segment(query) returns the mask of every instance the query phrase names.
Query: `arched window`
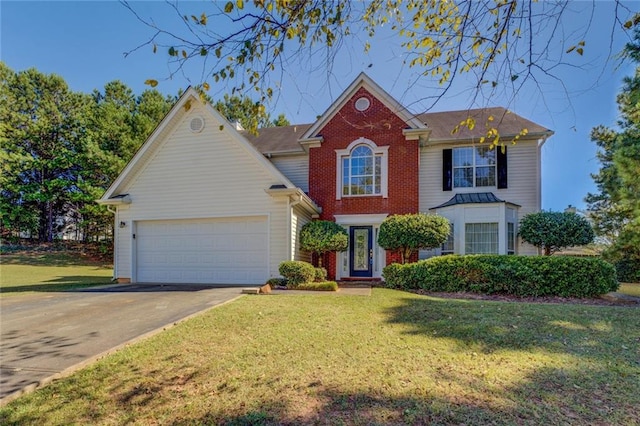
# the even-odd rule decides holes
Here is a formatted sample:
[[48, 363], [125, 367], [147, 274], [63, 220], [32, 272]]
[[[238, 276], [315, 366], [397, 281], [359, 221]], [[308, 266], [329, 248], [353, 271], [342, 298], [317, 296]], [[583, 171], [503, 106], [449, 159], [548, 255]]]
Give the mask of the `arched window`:
[[339, 174], [340, 178], [338, 198], [353, 196], [370, 196], [381, 195], [386, 196], [386, 159], [387, 147], [377, 147], [371, 141], [362, 139], [355, 142], [345, 150], [338, 151], [339, 163]]

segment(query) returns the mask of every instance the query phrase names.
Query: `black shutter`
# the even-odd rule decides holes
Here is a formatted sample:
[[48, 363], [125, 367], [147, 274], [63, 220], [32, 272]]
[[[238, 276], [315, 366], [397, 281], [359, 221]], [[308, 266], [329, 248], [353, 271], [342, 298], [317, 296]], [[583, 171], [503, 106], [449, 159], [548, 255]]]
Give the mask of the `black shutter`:
[[443, 191], [452, 191], [452, 149], [443, 149], [443, 168], [442, 172], [443, 180]]
[[503, 189], [508, 187], [507, 148], [498, 146], [496, 147], [497, 153], [497, 189]]

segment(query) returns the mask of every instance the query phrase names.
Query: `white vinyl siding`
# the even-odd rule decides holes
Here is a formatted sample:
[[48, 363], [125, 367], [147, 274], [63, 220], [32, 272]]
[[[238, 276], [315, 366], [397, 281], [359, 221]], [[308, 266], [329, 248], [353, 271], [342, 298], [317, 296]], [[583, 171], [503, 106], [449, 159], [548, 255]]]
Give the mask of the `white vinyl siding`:
[[[420, 153], [419, 190], [419, 208], [421, 212], [429, 212], [429, 209], [445, 202], [452, 198], [456, 193], [492, 191], [499, 199], [520, 205], [517, 222], [525, 215], [529, 213], [540, 211], [541, 207], [540, 196], [540, 170], [538, 166], [540, 161], [537, 140], [520, 140], [514, 145], [508, 145], [507, 150], [508, 178], [508, 188], [503, 189], [489, 188], [455, 188], [451, 191], [442, 191], [442, 149], [459, 147], [464, 145], [456, 145], [444, 144], [422, 147]], [[537, 254], [537, 249], [529, 244], [519, 244], [516, 250], [518, 254], [533, 255]]]
[[297, 155], [275, 156], [270, 159], [274, 166], [290, 180], [295, 185], [308, 194], [309, 189], [309, 184], [308, 180], [309, 172], [309, 159], [308, 154], [295, 154]]
[[294, 207], [292, 214], [291, 248], [292, 256], [293, 260], [304, 261], [311, 262], [311, 258], [310, 253], [300, 250], [300, 246], [299, 237], [300, 231], [305, 224], [311, 221], [311, 217], [301, 209], [298, 207]]
[[[150, 159], [125, 186], [119, 187], [119, 193], [129, 193], [133, 203], [125, 208], [129, 222], [149, 220], [179, 219], [227, 218], [259, 215], [268, 217], [269, 229], [269, 276], [278, 276], [278, 264], [287, 257], [289, 237], [286, 199], [272, 197], [264, 191], [271, 186], [280, 184], [258, 159], [228, 134], [228, 130], [220, 130], [220, 125], [229, 126], [226, 122], [217, 122], [198, 102], [193, 102], [190, 111], [175, 125], [172, 133], [159, 144], [150, 155]], [[130, 243], [134, 232], [133, 226], [129, 226], [119, 233], [117, 255], [119, 277], [132, 277], [135, 270], [135, 250]], [[190, 119], [195, 116], [205, 117], [205, 127], [201, 133], [193, 133], [189, 127]]]

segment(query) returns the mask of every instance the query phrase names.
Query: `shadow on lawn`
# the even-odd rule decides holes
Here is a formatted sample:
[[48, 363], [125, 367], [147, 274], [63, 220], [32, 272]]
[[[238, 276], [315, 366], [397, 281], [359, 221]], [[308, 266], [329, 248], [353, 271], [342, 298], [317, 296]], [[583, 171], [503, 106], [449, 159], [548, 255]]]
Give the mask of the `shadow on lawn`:
[[[338, 424], [375, 425], [486, 424], [636, 424], [640, 419], [640, 414], [637, 410], [639, 386], [628, 388], [613, 388], [599, 382], [584, 383], [584, 371], [579, 368], [570, 372], [548, 367], [537, 371], [518, 384], [497, 389], [484, 383], [480, 384], [487, 394], [480, 393], [476, 388], [474, 392], [447, 396], [427, 388], [419, 392], [408, 392], [404, 395], [360, 392], [345, 392], [338, 389], [326, 389], [314, 383], [300, 385], [312, 389], [296, 402], [280, 400], [246, 401], [252, 408], [245, 408], [241, 403], [234, 412], [210, 412], [196, 419], [180, 419], [168, 424], [175, 426], [186, 424], [220, 425], [297, 425]], [[612, 375], [603, 369], [596, 374]], [[215, 398], [225, 398], [223, 394], [216, 394]]]
[[[215, 288], [221, 288], [220, 285], [195, 284], [191, 285], [187, 284], [133, 284], [107, 285], [108, 284], [113, 284], [111, 278], [105, 277], [83, 276], [69, 276], [51, 280], [46, 283], [9, 287], [0, 287], [0, 293], [41, 292], [75, 292], [98, 293], [116, 293], [125, 292], [129, 293], [152, 292], [195, 292]], [[235, 285], [229, 285], [229, 287], [239, 288], [243, 286]]]
[[66, 276], [31, 285], [5, 286], [0, 287], [0, 293], [12, 293], [35, 292], [60, 292], [72, 290], [85, 289], [91, 287], [105, 285], [111, 283], [111, 277], [81, 276]]
[[13, 254], [4, 254], [0, 256], [0, 263], [7, 265], [44, 266], [51, 267], [59, 266], [63, 267], [74, 266], [94, 266], [98, 268], [111, 268], [110, 264], [94, 260], [80, 253], [62, 253], [56, 252], [48, 253]]
[[[87, 404], [77, 412], [76, 420], [90, 419], [96, 423], [112, 421], [119, 418], [134, 423], [154, 423], [162, 418], [161, 423], [176, 426], [188, 424], [207, 425], [307, 425], [330, 424], [378, 425], [483, 424], [639, 424], [640, 414], [636, 408], [639, 403], [640, 387], [637, 381], [613, 385], [589, 378], [596, 377], [616, 383], [615, 371], [602, 367], [577, 367], [570, 371], [548, 367], [537, 370], [517, 383], [498, 386], [480, 381], [470, 387], [470, 392], [446, 393], [426, 388], [401, 393], [387, 392], [381, 387], [374, 393], [345, 391], [333, 385], [316, 382], [299, 384], [297, 397], [277, 399], [256, 398], [240, 401], [235, 397], [236, 387], [219, 387], [211, 391], [211, 407], [215, 407], [217, 401], [237, 401], [233, 409], [213, 409], [195, 417], [183, 412], [174, 417], [164, 406], [176, 404], [175, 397], [181, 398], [190, 382], [207, 373], [201, 370], [187, 371], [180, 375], [173, 371], [156, 371], [132, 382], [120, 383], [117, 389], [110, 389], [112, 406], [97, 411], [95, 404]], [[35, 418], [25, 409], [0, 410], [0, 420], [7, 425], [30, 424], [44, 424], [57, 418], [58, 404], [52, 404]], [[91, 389], [69, 383], [64, 392], [66, 400], [90, 400], [95, 398]], [[455, 378], [450, 378], [452, 385], [459, 385]], [[52, 391], [54, 395], [62, 391]]]
[[635, 363], [633, 351], [619, 351], [620, 346], [636, 347], [640, 339], [640, 330], [632, 324], [628, 324], [628, 309], [623, 307], [608, 307], [553, 304], [512, 303], [415, 297], [402, 299], [402, 304], [388, 310], [390, 323], [404, 324], [408, 326], [407, 333], [426, 335], [430, 337], [454, 339], [462, 350], [490, 353], [500, 350], [528, 350], [535, 349], [584, 357], [619, 357], [626, 362]]

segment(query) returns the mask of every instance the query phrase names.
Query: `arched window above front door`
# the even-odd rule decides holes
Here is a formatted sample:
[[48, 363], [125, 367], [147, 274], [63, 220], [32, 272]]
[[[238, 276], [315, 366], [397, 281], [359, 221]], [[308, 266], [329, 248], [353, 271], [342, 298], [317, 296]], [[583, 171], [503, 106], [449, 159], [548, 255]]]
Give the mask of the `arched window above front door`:
[[380, 196], [387, 197], [387, 159], [388, 147], [377, 147], [371, 140], [361, 138], [352, 142], [346, 150], [337, 150], [336, 196], [338, 200], [344, 197], [369, 196]]

